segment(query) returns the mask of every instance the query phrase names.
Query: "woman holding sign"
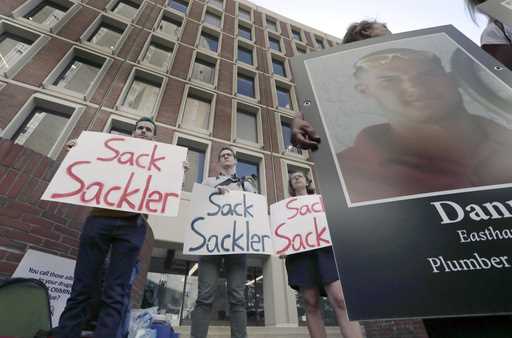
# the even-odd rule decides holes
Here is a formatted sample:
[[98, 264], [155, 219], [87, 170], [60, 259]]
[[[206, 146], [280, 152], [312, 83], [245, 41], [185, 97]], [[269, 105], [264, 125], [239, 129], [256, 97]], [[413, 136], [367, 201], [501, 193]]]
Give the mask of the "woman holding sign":
[[[337, 321], [343, 337], [350, 338], [362, 338], [363, 336], [358, 322], [350, 322], [348, 318], [342, 289], [333, 255], [332, 247], [322, 248], [290, 255], [286, 257], [286, 266], [288, 274], [288, 282], [291, 287], [301, 293], [306, 307], [306, 313], [308, 330], [312, 338], [322, 338], [326, 337], [326, 332], [321, 314], [320, 301], [320, 296], [327, 296], [329, 301], [335, 312]], [[312, 186], [312, 181], [301, 172], [296, 172], [289, 175], [289, 190], [290, 196], [298, 196], [314, 194], [314, 190]]]

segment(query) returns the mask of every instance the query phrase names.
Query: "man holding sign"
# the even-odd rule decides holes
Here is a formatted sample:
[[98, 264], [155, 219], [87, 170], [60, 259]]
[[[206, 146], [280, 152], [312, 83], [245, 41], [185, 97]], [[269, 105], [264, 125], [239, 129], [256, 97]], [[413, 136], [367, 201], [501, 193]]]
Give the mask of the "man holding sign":
[[311, 181], [301, 172], [296, 172], [289, 175], [289, 192], [292, 198], [271, 205], [271, 219], [276, 251], [278, 255], [286, 254], [286, 266], [288, 274], [288, 282], [290, 286], [301, 293], [305, 303], [308, 330], [312, 338], [326, 337], [326, 335], [321, 313], [320, 295], [327, 296], [329, 301], [335, 312], [337, 321], [343, 337], [352, 338], [362, 338], [362, 333], [358, 323], [349, 321], [347, 314], [342, 288], [337, 271], [331, 244], [323, 202], [320, 195], [314, 195], [314, 189]]
[[[117, 203], [118, 210], [105, 209], [117, 207], [112, 201], [118, 196], [120, 201], [135, 205], [133, 195], [140, 190], [133, 187], [146, 177], [141, 201], [147, 201], [144, 205], [148, 206], [148, 201], [155, 199], [154, 192], [160, 189], [156, 185], [149, 195], [151, 179], [156, 180], [156, 174], [151, 173], [151, 166], [159, 168], [166, 161], [164, 156], [158, 156], [158, 145], [152, 145], [153, 152], [136, 155], [136, 151], [120, 151], [122, 145], [129, 143], [130, 139], [119, 137], [106, 140], [103, 148], [91, 150], [81, 156], [88, 157], [94, 154], [94, 160], [105, 162], [113, 169], [119, 164], [128, 167], [131, 172], [127, 183], [124, 189], [117, 185], [122, 173], [118, 172], [115, 178], [102, 173], [105, 177], [92, 183], [84, 184], [93, 178], [86, 175], [95, 169], [79, 170], [77, 163], [93, 167], [94, 161], [76, 161], [66, 167], [64, 176], [73, 180], [74, 185], [69, 184], [48, 190], [43, 197], [57, 201], [63, 197], [63, 202], [78, 203], [64, 198], [77, 197], [79, 190], [81, 201], [86, 200], [98, 206], [93, 208], [82, 229], [71, 295], [61, 316], [56, 333], [56, 338], [76, 338], [81, 336], [81, 327], [86, 317], [88, 305], [98, 284], [101, 268], [104, 264], [107, 255], [110, 250], [110, 263], [106, 272], [102, 298], [102, 305], [94, 336], [100, 338], [115, 338], [122, 323], [125, 304], [130, 292], [130, 278], [145, 237], [147, 225], [145, 217], [139, 212], [129, 212]], [[156, 133], [156, 125], [151, 118], [141, 118], [136, 124], [132, 136], [139, 139], [152, 140]], [[61, 191], [70, 189], [78, 184], [79, 188], [72, 191]], [[136, 211], [148, 212], [147, 206]], [[74, 147], [76, 142], [71, 141], [68, 147]], [[66, 159], [62, 166], [67, 166]], [[150, 174], [141, 175], [142, 171]], [[141, 168], [145, 162], [145, 169]], [[97, 156], [96, 151], [102, 154]], [[160, 196], [166, 194], [159, 192]]]
[[[227, 276], [228, 294], [230, 306], [231, 330], [231, 338], [247, 338], [246, 328], [247, 324], [245, 293], [244, 295], [247, 272], [247, 260], [245, 254], [222, 254], [201, 256], [199, 260], [198, 295], [192, 317], [191, 338], [207, 338], [209, 320], [212, 304], [215, 298], [216, 286], [222, 261], [223, 261]], [[220, 168], [220, 174], [215, 177], [208, 177], [204, 184], [217, 189], [219, 193], [224, 194], [234, 191], [256, 192], [254, 188], [245, 178], [241, 178], [236, 175], [236, 161], [234, 151], [228, 147], [223, 147], [218, 154], [218, 160]]]

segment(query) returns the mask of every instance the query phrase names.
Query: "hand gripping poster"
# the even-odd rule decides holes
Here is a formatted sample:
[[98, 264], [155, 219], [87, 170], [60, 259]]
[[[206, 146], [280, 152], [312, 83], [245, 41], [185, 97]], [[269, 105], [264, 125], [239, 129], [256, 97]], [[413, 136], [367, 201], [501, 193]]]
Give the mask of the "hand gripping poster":
[[313, 154], [320, 190], [325, 201], [330, 233], [351, 320], [503, 314], [512, 312], [512, 158], [512, 73], [450, 25], [352, 43], [292, 59], [301, 110], [323, 139], [319, 150]]

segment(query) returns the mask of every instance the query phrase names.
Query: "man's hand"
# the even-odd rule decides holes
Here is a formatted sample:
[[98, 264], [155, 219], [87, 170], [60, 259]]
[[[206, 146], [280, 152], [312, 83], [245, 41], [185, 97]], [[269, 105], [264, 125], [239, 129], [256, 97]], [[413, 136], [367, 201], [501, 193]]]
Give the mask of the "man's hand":
[[65, 150], [69, 151], [70, 150], [77, 145], [77, 139], [72, 139], [68, 141], [65, 146]]
[[230, 192], [230, 189], [224, 186], [218, 186], [217, 189], [220, 194], [225, 194]]
[[292, 123], [292, 139], [291, 141], [293, 145], [299, 148], [306, 149], [317, 150], [321, 140], [316, 133], [316, 132], [309, 122], [304, 120], [302, 114], [297, 114]]

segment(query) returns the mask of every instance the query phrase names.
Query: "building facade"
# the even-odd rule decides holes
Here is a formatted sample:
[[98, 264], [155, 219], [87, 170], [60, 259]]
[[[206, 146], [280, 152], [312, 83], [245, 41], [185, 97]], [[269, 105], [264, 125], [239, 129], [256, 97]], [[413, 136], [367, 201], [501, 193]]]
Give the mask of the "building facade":
[[[289, 57], [330, 47], [340, 43], [339, 39], [242, 0], [1, 0], [0, 8], [0, 136], [4, 139], [0, 145], [0, 228], [4, 235], [0, 236], [0, 274], [9, 277], [27, 248], [33, 248], [73, 258], [76, 254], [80, 225], [88, 209], [39, 201], [39, 197], [64, 155], [64, 144], [84, 130], [129, 134], [138, 118], [151, 115], [158, 124], [157, 140], [188, 147], [191, 167], [186, 175], [180, 212], [177, 218], [150, 217], [151, 233], [143, 251], [145, 266], [136, 289], [137, 298], [143, 306], [156, 306], [177, 324], [188, 325], [197, 292], [197, 257], [183, 256], [184, 219], [189, 208], [192, 184], [217, 173], [216, 155], [221, 146], [230, 146], [236, 151], [238, 162], [237, 171], [240, 176], [256, 175], [258, 192], [267, 196], [269, 204], [287, 197], [287, 181], [289, 172], [301, 170], [314, 179], [314, 166], [307, 151], [301, 151], [290, 145], [291, 121], [299, 108]], [[301, 299], [288, 286], [284, 262], [276, 257], [250, 256], [246, 291], [249, 325], [294, 327], [306, 323]], [[421, 321], [370, 322], [365, 326], [368, 337], [392, 337], [389, 332], [404, 332], [404, 337], [421, 337], [425, 335]], [[229, 309], [225, 295], [226, 283], [222, 278], [212, 317], [212, 323], [221, 325], [229, 321]], [[335, 325], [334, 317], [325, 306], [327, 324]]]

